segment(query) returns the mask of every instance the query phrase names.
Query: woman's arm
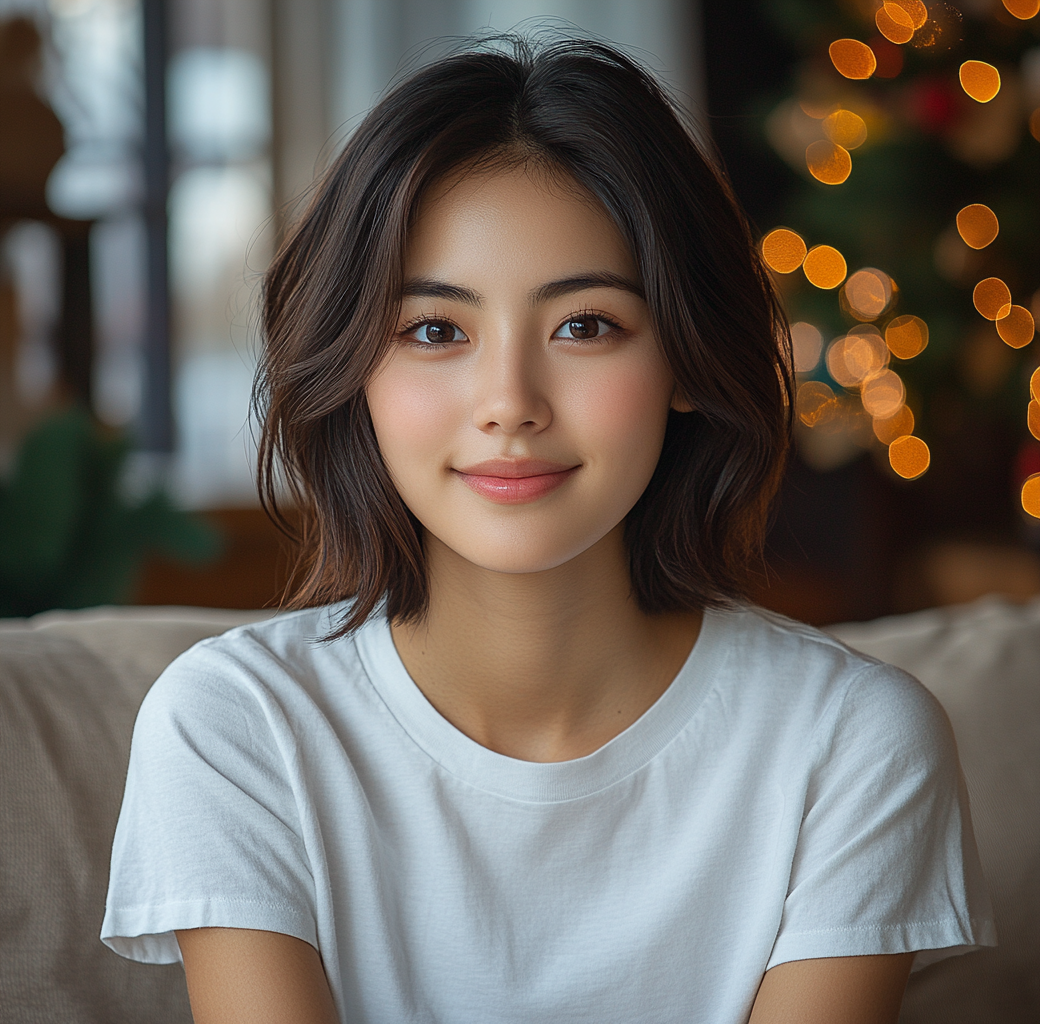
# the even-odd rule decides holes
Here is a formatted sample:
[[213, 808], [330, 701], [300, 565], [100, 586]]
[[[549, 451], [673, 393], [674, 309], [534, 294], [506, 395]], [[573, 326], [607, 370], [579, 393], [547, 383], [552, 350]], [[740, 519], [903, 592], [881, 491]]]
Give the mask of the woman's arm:
[[854, 956], [801, 960], [780, 964], [765, 973], [748, 1024], [895, 1024], [913, 959], [913, 953], [889, 955]]
[[202, 928], [176, 932], [183, 958], [189, 996], [195, 1024], [339, 1024], [320, 956], [313, 946], [295, 937], [267, 931], [226, 928]]

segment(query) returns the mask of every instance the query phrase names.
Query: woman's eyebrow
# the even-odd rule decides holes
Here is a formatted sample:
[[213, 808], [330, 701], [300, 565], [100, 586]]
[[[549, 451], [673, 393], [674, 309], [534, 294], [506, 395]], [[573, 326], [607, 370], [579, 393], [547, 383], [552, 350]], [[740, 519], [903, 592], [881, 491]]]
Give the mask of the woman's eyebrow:
[[402, 293], [402, 297], [437, 298], [460, 302], [477, 307], [481, 307], [483, 303], [483, 297], [473, 290], [462, 286], [458, 286], [428, 278], [416, 278], [405, 282]]
[[640, 285], [610, 271], [600, 271], [575, 276], [544, 284], [533, 290], [530, 296], [531, 304], [537, 304], [590, 288], [614, 288], [627, 291], [641, 298], [646, 298]]

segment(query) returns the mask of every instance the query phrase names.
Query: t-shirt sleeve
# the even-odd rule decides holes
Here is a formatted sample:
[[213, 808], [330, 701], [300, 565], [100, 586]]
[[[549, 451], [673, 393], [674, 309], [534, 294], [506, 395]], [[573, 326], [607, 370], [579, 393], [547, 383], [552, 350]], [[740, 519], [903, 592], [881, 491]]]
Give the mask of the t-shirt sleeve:
[[872, 664], [853, 678], [829, 719], [820, 723], [815, 739], [814, 762], [779, 932], [768, 966], [799, 959], [918, 951], [914, 969], [949, 955], [997, 942], [970, 821], [968, 802], [949, 721], [935, 698], [912, 677], [888, 665]]
[[142, 705], [133, 734], [127, 782], [114, 842], [107, 904], [101, 938], [117, 953], [142, 962], [167, 963], [181, 959], [173, 930], [203, 927], [232, 927], [284, 932], [316, 945], [314, 886], [289, 769], [297, 754], [276, 700], [234, 660], [204, 642], [175, 661], [153, 686]]

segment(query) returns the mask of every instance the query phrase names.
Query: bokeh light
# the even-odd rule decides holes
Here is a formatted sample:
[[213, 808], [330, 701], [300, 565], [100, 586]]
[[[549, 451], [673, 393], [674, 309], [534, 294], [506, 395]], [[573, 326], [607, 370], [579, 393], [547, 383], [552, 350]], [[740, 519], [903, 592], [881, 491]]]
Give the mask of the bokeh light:
[[999, 223], [997, 217], [989, 207], [982, 204], [971, 204], [959, 211], [956, 218], [957, 229], [963, 241], [973, 249], [981, 249], [986, 247], [997, 237], [999, 230]]
[[837, 397], [829, 386], [819, 381], [806, 381], [799, 386], [796, 397], [796, 411], [802, 423], [810, 427], [814, 427], [834, 416], [838, 411]]
[[867, 128], [863, 118], [850, 110], [838, 109], [826, 116], [821, 123], [824, 132], [830, 141], [847, 150], [854, 150], [863, 144], [867, 138]]
[[806, 278], [817, 288], [828, 290], [838, 287], [845, 279], [847, 271], [846, 261], [838, 250], [828, 245], [819, 245], [813, 247], [806, 255], [802, 265]]
[[876, 436], [883, 444], [889, 445], [899, 437], [912, 434], [915, 424], [915, 418], [909, 407], [904, 404], [894, 415], [886, 418], [873, 418], [873, 429]]
[[1038, 367], [1031, 376], [1030, 381], [1030, 394], [1032, 399], [1040, 403], [1040, 367]]
[[862, 320], [872, 320], [881, 315], [890, 304], [893, 296], [893, 283], [889, 275], [878, 269], [868, 267], [857, 271], [851, 275], [845, 284], [844, 293], [849, 308], [853, 315]]
[[796, 232], [786, 228], [777, 228], [770, 232], [763, 238], [761, 247], [764, 260], [771, 269], [779, 273], [786, 274], [798, 269], [805, 257], [807, 249], [805, 242]]
[[1040, 10], [1040, 0], [1003, 0], [1003, 4], [1006, 10], [1015, 17], [1021, 20], [1027, 20], [1035, 16]]
[[894, 0], [897, 6], [901, 7], [910, 17], [915, 31], [923, 26], [928, 18], [928, 9], [925, 3], [920, 0]]
[[1040, 440], [1040, 402], [1034, 399], [1030, 401], [1027, 410], [1027, 425], [1030, 432], [1034, 438]]
[[1000, 74], [996, 67], [985, 62], [974, 60], [968, 60], [961, 65], [959, 71], [959, 79], [965, 93], [977, 102], [986, 103], [993, 99], [999, 91], [1001, 86]]
[[906, 479], [913, 479], [924, 473], [930, 465], [930, 451], [924, 441], [913, 435], [907, 435], [895, 439], [888, 447], [889, 461], [892, 468], [898, 475]]
[[983, 317], [989, 320], [998, 320], [1009, 315], [1011, 308], [1011, 295], [1007, 285], [1000, 278], [990, 277], [979, 282], [975, 287], [973, 293], [973, 301], [976, 308]]
[[885, 419], [895, 416], [905, 403], [905, 387], [900, 377], [890, 369], [885, 369], [878, 374], [867, 379], [862, 386], [861, 398], [864, 409], [874, 418]]
[[806, 164], [812, 176], [825, 184], [834, 185], [840, 184], [846, 180], [851, 172], [852, 166], [851, 156], [847, 150], [841, 146], [826, 140], [818, 140], [811, 143], [806, 150]]
[[1033, 517], [1040, 518], [1040, 472], [1028, 477], [1023, 484], [1021, 494], [1021, 501], [1023, 509]]
[[808, 373], [815, 369], [819, 362], [823, 344], [821, 332], [814, 325], [804, 322], [796, 322], [790, 326], [793, 351], [795, 372], [800, 373]]
[[828, 51], [835, 69], [846, 78], [857, 80], [869, 79], [877, 67], [877, 60], [871, 48], [857, 39], [843, 38], [831, 43]]
[[875, 22], [881, 35], [893, 43], [904, 44], [910, 41], [914, 33], [914, 26], [912, 17], [897, 3], [886, 2], [877, 11], [875, 15]]
[[[856, 387], [885, 370], [889, 360], [889, 352], [876, 327], [855, 328], [846, 335], [834, 340], [827, 349], [826, 364], [831, 377], [841, 386], [851, 388]], [[891, 415], [896, 409], [892, 409], [883, 415]]]
[[1035, 331], [1035, 325], [1033, 317], [1029, 310], [1019, 305], [1011, 305], [1010, 310], [1007, 315], [998, 320], [996, 324], [998, 334], [1003, 341], [1012, 348], [1021, 348], [1028, 344], [1032, 341]]
[[887, 326], [885, 332], [885, 340], [892, 354], [901, 359], [908, 360], [918, 355], [928, 346], [929, 332], [927, 325], [921, 318], [911, 315], [903, 315], [894, 318]]

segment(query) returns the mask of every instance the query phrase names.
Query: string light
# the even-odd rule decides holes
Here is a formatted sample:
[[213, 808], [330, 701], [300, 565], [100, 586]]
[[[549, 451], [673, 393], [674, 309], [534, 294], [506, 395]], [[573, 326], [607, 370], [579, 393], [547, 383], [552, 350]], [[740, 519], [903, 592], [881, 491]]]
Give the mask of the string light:
[[1019, 305], [1011, 305], [1007, 315], [997, 320], [996, 326], [998, 334], [1003, 341], [1012, 348], [1021, 348], [1028, 344], [1032, 341], [1035, 331], [1035, 325], [1033, 317], [1029, 310]]
[[855, 39], [845, 38], [836, 40], [830, 44], [828, 52], [835, 69], [846, 78], [856, 80], [867, 80], [874, 74], [877, 64], [876, 56], [869, 46]]
[[925, 442], [912, 434], [894, 439], [889, 446], [888, 452], [890, 465], [897, 474], [906, 479], [913, 479], [923, 474], [928, 468], [930, 464], [930, 451]]
[[847, 272], [847, 264], [841, 253], [836, 249], [827, 245], [819, 245], [813, 247], [806, 255], [801, 266], [806, 277], [814, 286], [823, 290], [830, 290], [839, 286], [845, 279]]
[[877, 11], [875, 15], [875, 22], [879, 32], [892, 43], [899, 44], [905, 44], [912, 39], [914, 32], [914, 23], [910, 15], [897, 3], [886, 2]]
[[1035, 401], [1040, 402], [1040, 367], [1038, 367], [1031, 376], [1029, 385], [1031, 398]]
[[1028, 477], [1023, 484], [1021, 494], [1021, 501], [1024, 511], [1036, 518], [1040, 518], [1040, 473], [1035, 473]]
[[957, 230], [963, 241], [973, 249], [982, 249], [989, 245], [997, 236], [999, 232], [999, 223], [997, 217], [989, 207], [982, 204], [971, 204], [958, 212], [956, 219]]
[[886, 369], [864, 381], [861, 393], [861, 399], [864, 409], [874, 418], [887, 419], [895, 415], [905, 403], [905, 387], [900, 377], [890, 369]]
[[913, 413], [907, 405], [903, 404], [894, 415], [884, 418], [873, 418], [873, 431], [880, 442], [888, 446], [899, 437], [912, 434], [915, 424], [915, 419]]
[[910, 17], [915, 31], [923, 27], [928, 18], [928, 9], [925, 3], [920, 0], [894, 0], [894, 2], [906, 12]]
[[885, 341], [892, 354], [903, 360], [911, 359], [918, 355], [927, 347], [929, 336], [927, 324], [920, 318], [912, 315], [902, 315], [891, 320], [885, 329]]
[[860, 116], [849, 110], [843, 109], [838, 109], [826, 116], [822, 121], [822, 128], [830, 141], [847, 150], [854, 150], [863, 144], [867, 138], [867, 130], [865, 122]]
[[959, 79], [964, 92], [973, 99], [981, 103], [986, 103], [992, 100], [1000, 90], [1001, 82], [999, 71], [992, 65], [981, 61], [969, 60], [961, 64], [959, 71]]
[[761, 247], [763, 257], [768, 266], [778, 273], [787, 274], [796, 270], [801, 266], [807, 251], [806, 244], [800, 235], [788, 228], [777, 228], [767, 234], [762, 240]]
[[1033, 17], [1040, 12], [1040, 0], [1003, 0], [1003, 4], [1006, 10], [1015, 17], [1021, 20], [1027, 20]]
[[[855, 329], [844, 336], [834, 340], [827, 349], [826, 364], [831, 377], [841, 386], [851, 388], [856, 387], [881, 373], [889, 362], [889, 352], [876, 328], [869, 327], [865, 330]], [[890, 415], [895, 412], [894, 408], [878, 415]]]
[[790, 326], [794, 361], [794, 365], [796, 373], [808, 373], [815, 369], [818, 364], [822, 351], [822, 334], [815, 326], [805, 322], [796, 322]]
[[806, 162], [808, 170], [817, 180], [829, 185], [841, 184], [848, 178], [852, 168], [851, 156], [845, 148], [827, 140], [818, 140], [809, 144], [806, 150]]
[[799, 385], [796, 397], [796, 411], [802, 423], [809, 427], [814, 427], [835, 415], [838, 410], [838, 402], [831, 388], [823, 382], [815, 381], [807, 381]]
[[852, 314], [862, 320], [873, 320], [882, 314], [891, 302], [893, 295], [893, 282], [889, 276], [876, 268], [863, 268], [850, 276], [845, 284], [844, 293], [846, 301]]
[[1030, 401], [1027, 410], [1027, 425], [1030, 432], [1035, 439], [1040, 440], [1040, 402], [1034, 399]]
[[983, 317], [989, 320], [999, 320], [1009, 315], [1011, 308], [1011, 294], [1007, 286], [1000, 278], [990, 277], [979, 282], [975, 287], [973, 293], [973, 301], [976, 308]]

